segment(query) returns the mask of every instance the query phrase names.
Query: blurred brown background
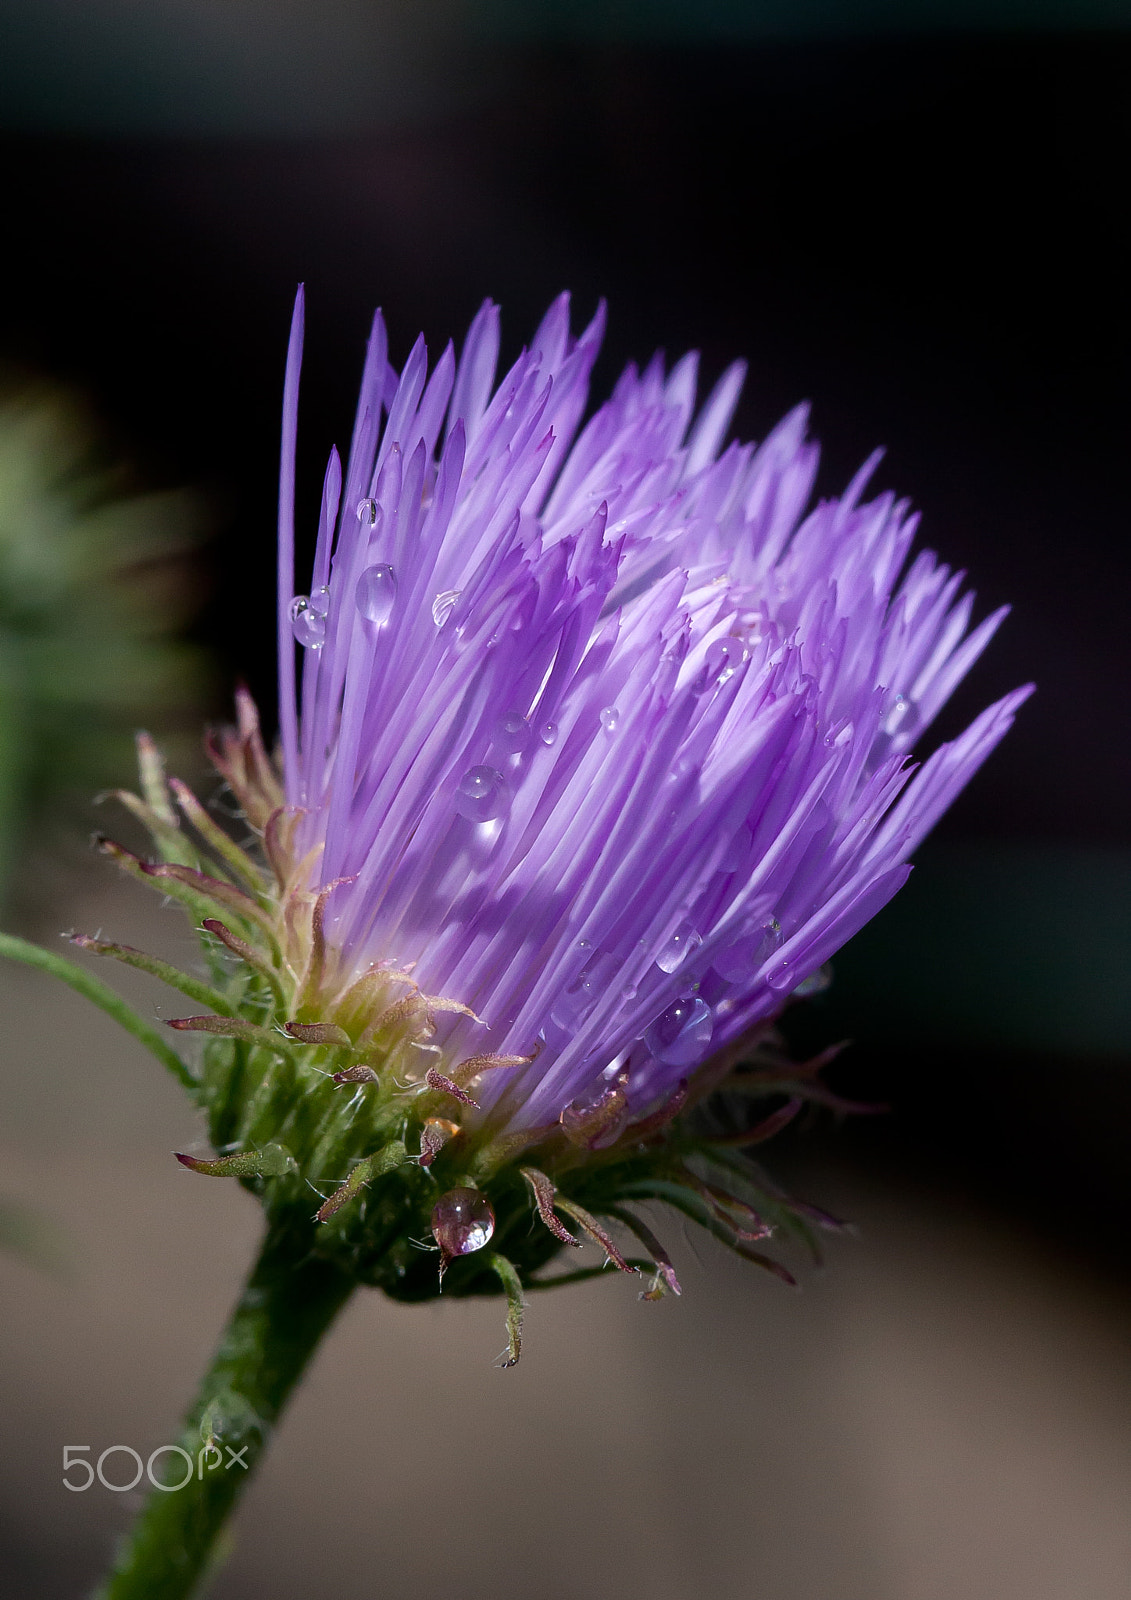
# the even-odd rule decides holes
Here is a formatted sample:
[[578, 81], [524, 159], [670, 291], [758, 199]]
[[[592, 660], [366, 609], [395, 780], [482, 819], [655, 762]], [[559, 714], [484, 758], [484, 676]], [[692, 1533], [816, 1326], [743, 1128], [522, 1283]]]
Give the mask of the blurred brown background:
[[[0, 20], [0, 150], [8, 244], [0, 260], [0, 362], [84, 393], [108, 441], [151, 492], [192, 488], [214, 537], [195, 567], [207, 596], [189, 641], [270, 702], [276, 430], [289, 303], [298, 278], [309, 291], [299, 494], [312, 527], [326, 450], [347, 435], [369, 312], [383, 303], [399, 360], [423, 327], [435, 354], [488, 293], [502, 302], [507, 356], [564, 284], [584, 315], [604, 293], [612, 312], [598, 393], [628, 358], [699, 346], [709, 381], [735, 353], [752, 359], [738, 430], [755, 438], [801, 396], [814, 399], [824, 493], [835, 493], [876, 442], [889, 446], [878, 478], [925, 508], [924, 539], [970, 570], [986, 609], [1011, 598], [1016, 613], [954, 706], [946, 732], [1019, 680], [1041, 686], [1009, 740], [928, 845], [905, 895], [839, 959], [834, 989], [792, 1019], [798, 1046], [853, 1036], [837, 1085], [893, 1104], [891, 1116], [799, 1130], [776, 1157], [788, 1182], [860, 1224], [796, 1296], [700, 1245], [681, 1245], [682, 1300], [647, 1307], [619, 1280], [533, 1300], [522, 1366], [493, 1370], [503, 1337], [498, 1305], [398, 1309], [367, 1294], [352, 1305], [291, 1414], [242, 1517], [218, 1597], [490, 1596], [517, 1586], [560, 1600], [711, 1595], [790, 1600], [1117, 1600], [1131, 1593], [1131, 1358], [1127, 1352], [1131, 1013], [1131, 828], [1128, 809], [1127, 214], [1131, 48], [1120, 4], [951, 7], [780, 5], [490, 7], [335, 0], [327, 6], [10, 0]], [[42, 1265], [2, 1256], [0, 1555], [6, 1593], [46, 1600], [84, 1594], [133, 1498], [61, 1487], [62, 1446], [130, 1444], [144, 1457], [170, 1435], [250, 1253], [258, 1217], [238, 1189], [196, 1181], [170, 1159], [198, 1130], [174, 1087], [110, 1023], [32, 974], [1, 971], [0, 1189], [43, 1219]], [[47, 940], [70, 925], [183, 954], [181, 924], [91, 868], [55, 833], [26, 835], [5, 925]], [[150, 1015], [173, 1014], [163, 993], [139, 978], [131, 990]], [[107, 818], [71, 812], [72, 838]]]

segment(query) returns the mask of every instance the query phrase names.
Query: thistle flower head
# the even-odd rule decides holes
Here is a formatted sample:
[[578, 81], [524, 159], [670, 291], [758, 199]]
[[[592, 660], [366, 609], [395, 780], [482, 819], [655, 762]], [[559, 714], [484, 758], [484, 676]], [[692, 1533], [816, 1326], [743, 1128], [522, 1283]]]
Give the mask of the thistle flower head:
[[[874, 456], [839, 498], [806, 511], [818, 458], [799, 407], [758, 446], [723, 443], [744, 375], [736, 364], [697, 409], [695, 356], [624, 373], [611, 398], [581, 427], [604, 312], [575, 339], [562, 295], [516, 363], [497, 384], [498, 308], [481, 308], [458, 361], [449, 345], [432, 372], [421, 340], [398, 376], [388, 365], [383, 321], [374, 322], [348, 467], [330, 458], [310, 594], [291, 599], [289, 505], [284, 503], [280, 569], [283, 762], [295, 870], [308, 892], [322, 891], [328, 1009], [368, 972], [410, 973], [420, 992], [459, 999], [434, 1036], [445, 1060], [486, 1051], [527, 1059], [484, 1082], [481, 1114], [502, 1128], [555, 1123], [569, 1104], [622, 1081], [630, 1108], [644, 1113], [707, 1059], [776, 1011], [905, 881], [911, 851], [1005, 731], [1023, 691], [1007, 698], [914, 773], [907, 757], [1002, 620], [1004, 608], [969, 632], [972, 598], [929, 551], [906, 564], [917, 519], [890, 494], [864, 500]], [[293, 691], [294, 639], [302, 646], [301, 691]], [[286, 424], [293, 438], [296, 340]]]
[[[765, 1265], [750, 1243], [804, 1213], [725, 1148], [768, 1136], [817, 1090], [813, 1070], [783, 1061], [766, 1030], [780, 1009], [905, 882], [911, 852], [1006, 731], [1027, 688], [1006, 697], [917, 766], [910, 756], [1002, 620], [1001, 610], [970, 629], [973, 598], [931, 552], [909, 555], [917, 519], [889, 493], [866, 499], [873, 456], [839, 497], [808, 509], [818, 457], [799, 407], [759, 445], [724, 444], [744, 373], [736, 364], [697, 406], [695, 357], [626, 370], [609, 399], [583, 423], [604, 311], [575, 338], [564, 295], [500, 381], [498, 308], [484, 304], [457, 359], [450, 345], [430, 372], [422, 340], [397, 374], [379, 314], [372, 329], [348, 461], [330, 455], [309, 591], [295, 594], [293, 496], [302, 297], [293, 324], [285, 392], [279, 571], [280, 763], [268, 758], [249, 699], [212, 753], [263, 846], [258, 863], [236, 847], [181, 788], [174, 797], [213, 854], [208, 871], [187, 847], [150, 752], [145, 813], [165, 861], [124, 864], [180, 894], [217, 942], [219, 1013], [180, 1022], [210, 1035], [201, 1084], [218, 1158], [187, 1162], [284, 1196], [304, 1182], [323, 1185], [322, 1238], [395, 1293], [429, 1293], [406, 1242], [430, 1229], [445, 1264], [506, 1238], [493, 1268], [510, 1296], [570, 1237], [563, 1214], [628, 1267], [601, 1217], [629, 1228], [656, 1265], [655, 1293], [677, 1285], [669, 1260], [627, 1198], [663, 1198]], [[750, 1096], [778, 1097], [764, 1121], [708, 1136], [685, 1113], [723, 1081]], [[760, 1037], [758, 1069], [726, 1077]], [[456, 1284], [483, 1289], [478, 1267]]]

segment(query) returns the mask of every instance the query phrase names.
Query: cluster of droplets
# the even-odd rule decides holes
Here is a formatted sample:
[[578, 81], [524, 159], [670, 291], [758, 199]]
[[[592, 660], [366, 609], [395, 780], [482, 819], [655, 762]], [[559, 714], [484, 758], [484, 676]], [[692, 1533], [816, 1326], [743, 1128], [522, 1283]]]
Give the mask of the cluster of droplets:
[[319, 650], [325, 642], [329, 607], [329, 592], [327, 588], [321, 587], [308, 596], [299, 594], [293, 597], [289, 607], [289, 615], [292, 631], [298, 643], [309, 649]]
[[[667, 1066], [684, 1070], [692, 1069], [709, 1054], [716, 1021], [715, 1009], [700, 993], [701, 982], [695, 981], [642, 1031], [641, 1040], [650, 1057]], [[725, 984], [748, 984], [760, 970], [771, 988], [792, 987], [792, 969], [779, 963], [776, 971], [773, 959], [785, 940], [780, 920], [771, 913], [738, 941], [713, 953], [710, 963], [715, 979]], [[599, 951], [554, 1005], [546, 1035], [551, 1043], [562, 1041], [583, 1022], [597, 1000], [615, 980], [616, 960]], [[686, 966], [704, 941], [692, 923], [683, 921], [673, 930], [654, 959], [661, 972], [671, 975]], [[825, 968], [795, 988], [799, 996], [819, 993], [829, 982]], [[630, 1004], [637, 998], [638, 986], [630, 982], [620, 989], [622, 1003]], [[724, 996], [720, 1016], [729, 1004]]]

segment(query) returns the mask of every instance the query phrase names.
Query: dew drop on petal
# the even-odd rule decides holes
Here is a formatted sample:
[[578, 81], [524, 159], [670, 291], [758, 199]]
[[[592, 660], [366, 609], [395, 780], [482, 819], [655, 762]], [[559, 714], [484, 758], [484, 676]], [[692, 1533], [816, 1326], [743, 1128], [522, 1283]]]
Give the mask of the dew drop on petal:
[[363, 618], [380, 626], [385, 624], [391, 616], [397, 593], [397, 582], [394, 570], [389, 564], [378, 564], [366, 568], [359, 576], [355, 592], [355, 603], [358, 611]]
[[550, 721], [543, 724], [539, 731], [539, 737], [544, 745], [551, 747], [556, 743], [558, 736], [558, 727], [556, 723]]
[[748, 655], [746, 648], [738, 638], [729, 636], [714, 640], [707, 648], [702, 672], [694, 685], [694, 692], [701, 695], [725, 684], [745, 661]]
[[727, 981], [740, 982], [749, 977], [770, 958], [782, 942], [781, 924], [776, 917], [770, 915], [757, 928], [734, 944], [718, 952], [713, 961], [714, 969]]
[[656, 963], [664, 973], [671, 973], [676, 971], [693, 951], [699, 947], [702, 942], [701, 937], [690, 923], [684, 922], [677, 927], [665, 945], [656, 957]]
[[[599, 951], [590, 957], [582, 971], [569, 987], [555, 998], [551, 1006], [550, 1020], [564, 1034], [570, 1034], [587, 1018], [601, 998], [609, 992], [613, 980], [621, 964], [616, 957], [607, 952]], [[589, 940], [579, 940], [578, 949], [588, 950], [592, 948]]]
[[500, 720], [498, 732], [498, 741], [502, 747], [512, 753], [520, 751], [527, 745], [531, 732], [527, 718], [517, 711], [508, 711]]
[[318, 650], [324, 644], [326, 633], [325, 617], [317, 614], [311, 607], [309, 597], [297, 594], [290, 602], [289, 615], [293, 634], [297, 642], [307, 648]]
[[889, 737], [899, 736], [905, 738], [912, 737], [916, 734], [920, 718], [914, 702], [901, 693], [897, 693], [885, 714], [881, 723], [881, 732]]
[[371, 526], [376, 525], [378, 509], [377, 502], [371, 498], [364, 498], [358, 502], [356, 509], [357, 522]]
[[643, 1037], [645, 1046], [657, 1061], [675, 1067], [688, 1067], [699, 1061], [708, 1050], [713, 1032], [713, 1016], [710, 1008], [701, 998], [688, 996], [677, 1000], [646, 1029]]
[[455, 805], [460, 815], [474, 822], [492, 821], [506, 810], [509, 796], [505, 778], [495, 769], [481, 764], [466, 771], [460, 780], [456, 790]]
[[492, 1208], [486, 1197], [477, 1189], [461, 1187], [448, 1191], [436, 1202], [431, 1215], [431, 1230], [444, 1258], [451, 1258], [468, 1255], [485, 1247], [494, 1234], [495, 1220]]
[[619, 712], [617, 708], [611, 706], [603, 709], [600, 714], [600, 722], [607, 733], [611, 734], [615, 732], [619, 721]]
[[443, 626], [461, 595], [462, 590], [451, 589], [438, 593], [434, 598], [431, 609], [434, 623], [438, 628]]
[[748, 653], [741, 640], [733, 637], [714, 640], [707, 650], [705, 664], [707, 674], [716, 683], [721, 685], [728, 681], [745, 661]]
[[322, 586], [311, 593], [308, 602], [309, 609], [315, 616], [324, 619], [328, 616], [330, 601], [330, 593], [328, 587]]

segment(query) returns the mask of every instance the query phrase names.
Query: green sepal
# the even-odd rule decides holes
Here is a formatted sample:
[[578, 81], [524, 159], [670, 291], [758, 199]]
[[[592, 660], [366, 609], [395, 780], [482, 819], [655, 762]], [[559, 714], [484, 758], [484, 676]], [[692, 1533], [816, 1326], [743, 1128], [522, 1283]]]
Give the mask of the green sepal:
[[363, 1159], [356, 1164], [345, 1181], [324, 1203], [315, 1216], [320, 1224], [329, 1221], [334, 1214], [356, 1197], [369, 1182], [386, 1175], [407, 1162], [408, 1156], [403, 1140], [394, 1140], [372, 1155]]
[[177, 1160], [188, 1169], [202, 1175], [217, 1177], [279, 1177], [298, 1170], [294, 1158], [282, 1143], [270, 1143], [262, 1149], [235, 1153], [212, 1159], [203, 1159], [179, 1152], [174, 1152]]
[[250, 894], [258, 899], [264, 892], [265, 887], [263, 874], [249, 855], [219, 826], [192, 792], [179, 778], [172, 778], [169, 785], [183, 814], [237, 882]]
[[182, 971], [173, 965], [130, 946], [101, 940], [85, 935], [70, 935], [71, 943], [89, 953], [108, 956], [149, 974], [201, 1004], [206, 1005], [227, 1017], [235, 1017], [239, 1014], [236, 1005], [212, 986]]
[[499, 1278], [507, 1298], [508, 1307], [506, 1321], [508, 1346], [501, 1364], [505, 1368], [513, 1367], [520, 1360], [522, 1327], [525, 1303], [521, 1282], [517, 1271], [508, 1258], [497, 1252], [489, 1252], [487, 1263]]

